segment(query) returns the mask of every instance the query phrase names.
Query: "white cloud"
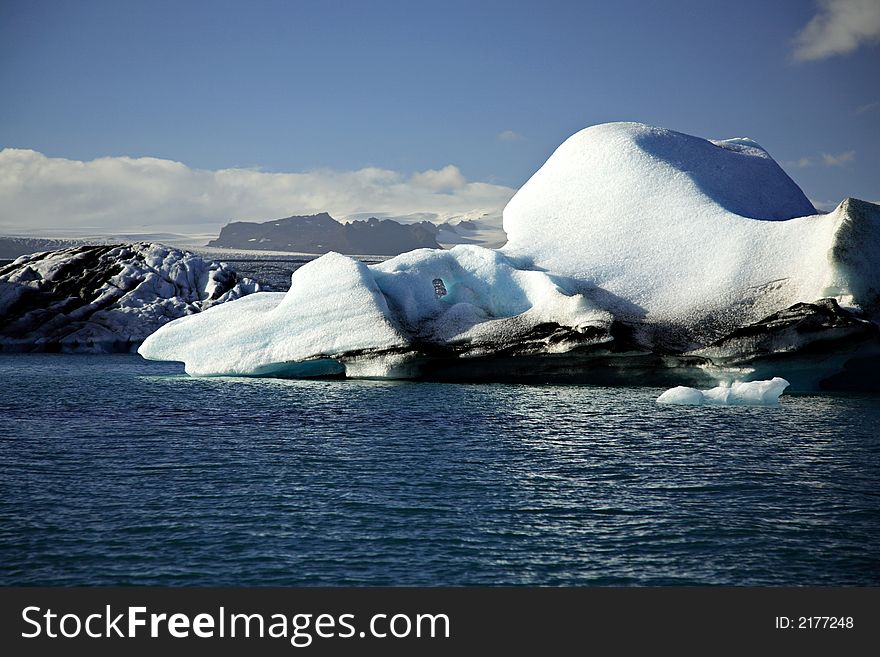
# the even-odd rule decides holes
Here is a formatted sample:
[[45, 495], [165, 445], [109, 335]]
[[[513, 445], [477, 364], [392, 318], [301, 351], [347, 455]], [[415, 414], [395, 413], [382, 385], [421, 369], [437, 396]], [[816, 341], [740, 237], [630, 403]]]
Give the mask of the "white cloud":
[[811, 198], [810, 201], [813, 206], [818, 210], [823, 213], [831, 212], [839, 205], [840, 201], [828, 200], [817, 200]]
[[823, 163], [827, 166], [842, 166], [847, 163], [852, 162], [855, 158], [855, 151], [848, 151], [837, 154], [831, 154], [823, 153], [822, 156]]
[[876, 101], [862, 105], [858, 107], [854, 110], [854, 114], [861, 115], [875, 110], [880, 109], [880, 101]]
[[449, 165], [439, 170], [428, 170], [413, 174], [410, 180], [413, 185], [417, 187], [437, 192], [451, 192], [462, 189], [467, 186], [467, 181], [461, 173], [459, 169], [453, 165]]
[[852, 150], [835, 154], [822, 153], [820, 156], [805, 156], [795, 160], [782, 161], [781, 164], [784, 168], [797, 169], [811, 167], [820, 164], [827, 166], [843, 166], [848, 163], [854, 161], [856, 152]]
[[501, 132], [496, 135], [496, 139], [499, 141], [509, 142], [520, 141], [524, 139], [523, 135], [520, 134], [512, 130], [506, 130]]
[[800, 159], [796, 160], [785, 161], [781, 162], [782, 166], [786, 168], [806, 168], [815, 165], [815, 159], [811, 157], [801, 157]]
[[820, 60], [836, 55], [849, 53], [864, 43], [880, 42], [880, 0], [818, 0], [819, 11], [801, 31], [794, 40], [793, 58], [798, 61]]
[[109, 233], [134, 230], [167, 231], [192, 234], [216, 231], [229, 220], [265, 220], [291, 215], [326, 211], [338, 219], [371, 214], [401, 217], [433, 217], [436, 221], [486, 215], [500, 223], [500, 211], [516, 190], [509, 187], [481, 182], [468, 182], [455, 165], [408, 175], [395, 171], [373, 167], [352, 171], [320, 170], [298, 173], [271, 173], [249, 169], [199, 170], [174, 161], [154, 158], [105, 157], [90, 161], [51, 158], [33, 150], [7, 149], [0, 151], [0, 232], [91, 231]]

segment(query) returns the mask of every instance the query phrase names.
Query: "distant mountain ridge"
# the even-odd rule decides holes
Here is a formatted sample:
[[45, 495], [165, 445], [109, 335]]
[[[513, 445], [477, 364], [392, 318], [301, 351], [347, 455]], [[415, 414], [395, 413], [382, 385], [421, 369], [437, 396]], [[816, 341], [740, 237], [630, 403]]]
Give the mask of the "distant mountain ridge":
[[410, 224], [402, 224], [394, 220], [374, 218], [342, 224], [325, 212], [306, 216], [294, 216], [263, 222], [232, 222], [223, 227], [218, 238], [209, 242], [207, 246], [216, 247], [297, 252], [319, 254], [333, 251], [350, 255], [395, 255], [418, 248], [441, 248], [437, 241], [439, 227], [428, 221]]
[[23, 255], [38, 252], [47, 251], [51, 251], [83, 245], [81, 240], [72, 240], [48, 238], [8, 237], [4, 236], [0, 238], [0, 260], [13, 260]]

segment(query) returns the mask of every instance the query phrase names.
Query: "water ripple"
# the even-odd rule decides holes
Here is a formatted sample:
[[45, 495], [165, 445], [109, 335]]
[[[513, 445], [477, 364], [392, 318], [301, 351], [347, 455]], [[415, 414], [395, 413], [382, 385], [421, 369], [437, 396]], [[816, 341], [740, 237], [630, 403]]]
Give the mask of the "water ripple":
[[82, 357], [44, 354], [0, 357], [0, 584], [311, 585], [543, 584], [547, 585], [780, 584], [880, 584], [880, 436], [880, 398], [869, 396], [784, 396], [780, 408], [668, 407], [653, 403], [660, 390], [637, 388], [187, 378], [176, 364], [148, 363], [135, 356]]

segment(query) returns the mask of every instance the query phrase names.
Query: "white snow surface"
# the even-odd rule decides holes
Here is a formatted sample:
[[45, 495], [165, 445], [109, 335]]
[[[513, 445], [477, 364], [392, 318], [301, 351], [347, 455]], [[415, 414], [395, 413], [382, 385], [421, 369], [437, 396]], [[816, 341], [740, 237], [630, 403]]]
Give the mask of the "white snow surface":
[[778, 405], [778, 401], [783, 392], [789, 385], [788, 381], [780, 377], [775, 377], [770, 380], [724, 383], [714, 388], [704, 391], [684, 386], [678, 386], [662, 393], [656, 401], [662, 404], [691, 405], [741, 405], [774, 406]]
[[[847, 213], [840, 207], [828, 215], [819, 215], [798, 187], [759, 145], [748, 139], [713, 141], [635, 123], [610, 123], [584, 129], [566, 140], [504, 208], [504, 227], [510, 241], [502, 250], [522, 263], [594, 284], [639, 306], [646, 320], [694, 327], [698, 322], [720, 318], [728, 310], [735, 307], [740, 323], [749, 323], [797, 302], [851, 294], [857, 285], [835, 260], [832, 249]], [[870, 258], [875, 264], [880, 232], [875, 221]], [[633, 312], [621, 308], [615, 315], [624, 316]], [[878, 278], [875, 269], [871, 283], [876, 289]]]
[[[555, 322], [579, 331], [610, 326], [611, 315], [592, 304], [582, 294], [567, 292], [544, 272], [517, 270], [502, 253], [476, 246], [457, 246], [450, 250], [419, 249], [370, 267], [349, 257], [331, 252], [295, 270], [288, 293], [259, 293], [168, 324], [146, 339], [138, 351], [147, 359], [184, 361], [189, 375], [333, 374], [345, 370], [348, 375], [370, 377], [405, 376], [405, 354], [414, 344], [465, 345], [473, 355], [511, 342], [541, 323]], [[441, 280], [445, 294], [438, 296], [434, 280]], [[564, 351], [568, 346], [563, 342], [552, 347]], [[308, 362], [312, 364], [299, 368], [291, 364]]]
[[[485, 342], [489, 344], [508, 344], [520, 334], [541, 323], [557, 323], [577, 330], [609, 326], [612, 318], [609, 313], [597, 307], [580, 293], [567, 291], [553, 277], [542, 271], [517, 269], [502, 253], [476, 246], [461, 245], [448, 250], [419, 249], [372, 266], [371, 270], [378, 286], [393, 308], [398, 324], [410, 335], [438, 344]], [[438, 298], [432, 284], [439, 277], [447, 293]]]
[[[418, 249], [370, 267], [331, 252], [296, 271], [288, 295], [261, 293], [168, 324], [149, 337], [139, 349], [145, 358], [184, 361], [189, 374], [339, 374], [386, 377], [407, 376], [406, 357], [426, 345], [456, 350], [459, 357], [478, 356], [525, 344], [548, 353], [563, 353], [577, 346], [579, 333], [596, 342], [611, 339], [608, 330], [615, 318], [649, 328], [648, 335], [683, 332], [692, 349], [795, 303], [834, 296], [843, 306], [877, 310], [880, 296], [880, 207], [847, 198], [833, 213], [819, 215], [798, 187], [759, 145], [747, 138], [713, 141], [635, 123], [612, 123], [587, 128], [568, 139], [515, 195], [504, 210], [504, 227], [510, 242], [498, 251], [465, 244], [446, 250]], [[541, 327], [563, 326], [567, 337], [534, 345]]]
[[[368, 349], [376, 351], [405, 345], [404, 339], [388, 319], [388, 307], [365, 264], [345, 256], [330, 252], [293, 272], [291, 289], [286, 293], [265, 292], [249, 295], [238, 302], [220, 305], [208, 311], [170, 323], [147, 338], [138, 350], [147, 359], [185, 361], [187, 373], [194, 375], [274, 374], [291, 363], [322, 360], [337, 353]], [[336, 365], [330, 362], [326, 367], [317, 364], [308, 373], [334, 373]]]

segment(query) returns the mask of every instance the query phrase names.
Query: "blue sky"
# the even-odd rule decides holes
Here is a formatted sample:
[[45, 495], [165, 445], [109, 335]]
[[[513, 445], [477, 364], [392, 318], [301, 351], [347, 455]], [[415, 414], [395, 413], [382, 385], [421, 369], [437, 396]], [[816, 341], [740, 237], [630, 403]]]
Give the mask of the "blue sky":
[[613, 120], [636, 120], [710, 138], [750, 136], [766, 147], [815, 202], [833, 203], [847, 196], [880, 199], [880, 27], [872, 28], [874, 0], [778, 1], [544, 2], [227, 1], [63, 2], [0, 0], [0, 147], [32, 149], [48, 157], [87, 160], [106, 156], [153, 157], [177, 161], [196, 169], [258, 168], [267, 172], [350, 171], [373, 167], [406, 175], [455, 165], [463, 178], [516, 189], [568, 135], [588, 125]]

